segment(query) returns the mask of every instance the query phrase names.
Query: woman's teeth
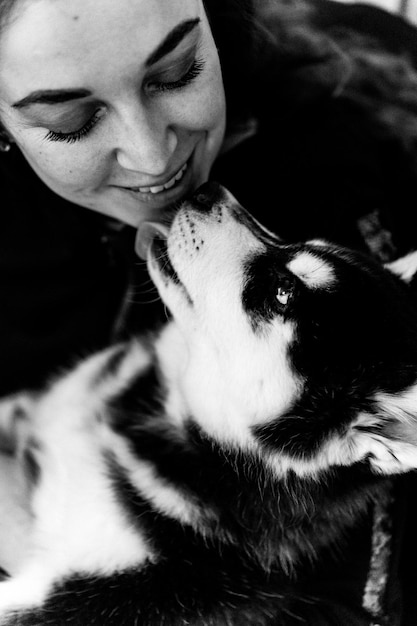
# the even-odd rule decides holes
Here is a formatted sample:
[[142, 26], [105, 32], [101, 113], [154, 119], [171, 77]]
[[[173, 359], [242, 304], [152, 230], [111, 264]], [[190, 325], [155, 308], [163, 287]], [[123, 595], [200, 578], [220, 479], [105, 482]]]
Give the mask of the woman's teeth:
[[158, 186], [142, 187], [138, 187], [138, 191], [142, 193], [148, 193], [157, 194], [174, 186], [183, 176], [187, 168], [187, 162], [178, 172], [175, 176], [170, 179], [166, 184]]

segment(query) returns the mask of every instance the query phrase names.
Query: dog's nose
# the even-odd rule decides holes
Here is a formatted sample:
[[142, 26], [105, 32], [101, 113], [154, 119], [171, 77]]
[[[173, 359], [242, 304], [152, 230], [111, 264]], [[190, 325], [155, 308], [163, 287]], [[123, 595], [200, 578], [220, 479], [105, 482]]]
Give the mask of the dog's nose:
[[207, 212], [218, 201], [224, 198], [224, 194], [223, 187], [217, 182], [210, 181], [200, 186], [190, 198], [193, 208]]

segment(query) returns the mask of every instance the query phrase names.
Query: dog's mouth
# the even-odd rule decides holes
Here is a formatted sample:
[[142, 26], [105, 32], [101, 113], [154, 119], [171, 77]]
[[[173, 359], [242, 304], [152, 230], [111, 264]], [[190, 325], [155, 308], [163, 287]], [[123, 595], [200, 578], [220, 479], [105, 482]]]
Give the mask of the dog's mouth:
[[179, 286], [183, 287], [182, 283], [177, 273], [172, 264], [168, 250], [168, 242], [169, 228], [163, 224], [150, 222], [143, 226], [141, 235], [143, 239], [147, 239], [147, 245], [149, 253], [149, 261], [156, 268], [158, 272], [166, 282], [172, 282]]
[[174, 268], [170, 259], [168, 251], [167, 238], [161, 238], [161, 236], [155, 236], [151, 245], [151, 252], [153, 259], [157, 266], [160, 272], [163, 276], [176, 284], [180, 285], [181, 283], [177, 273]]

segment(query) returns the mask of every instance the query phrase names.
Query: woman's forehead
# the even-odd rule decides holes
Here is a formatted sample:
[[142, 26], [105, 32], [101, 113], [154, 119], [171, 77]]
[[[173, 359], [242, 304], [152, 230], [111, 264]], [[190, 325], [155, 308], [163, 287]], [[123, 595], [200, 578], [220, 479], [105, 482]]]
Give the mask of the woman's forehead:
[[3, 32], [0, 42], [0, 91], [6, 89], [8, 98], [17, 99], [23, 97], [28, 89], [50, 88], [51, 78], [58, 87], [72, 86], [73, 81], [87, 79], [96, 69], [111, 76], [119, 67], [129, 71], [129, 64], [136, 68], [145, 62], [171, 31], [183, 22], [204, 17], [203, 0], [111, 0], [28, 0], [15, 15]]

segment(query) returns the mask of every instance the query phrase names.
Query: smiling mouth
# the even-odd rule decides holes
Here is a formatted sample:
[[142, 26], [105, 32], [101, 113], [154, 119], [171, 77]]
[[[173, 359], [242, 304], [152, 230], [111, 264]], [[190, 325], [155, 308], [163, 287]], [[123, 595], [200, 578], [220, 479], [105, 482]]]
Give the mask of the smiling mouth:
[[188, 165], [188, 160], [175, 175], [163, 185], [152, 186], [136, 187], [127, 187], [125, 188], [138, 193], [147, 194], [153, 194], [155, 195], [172, 188], [176, 186], [183, 177], [187, 169]]

